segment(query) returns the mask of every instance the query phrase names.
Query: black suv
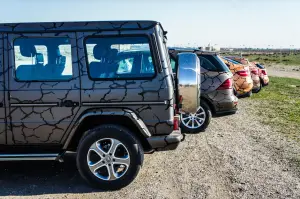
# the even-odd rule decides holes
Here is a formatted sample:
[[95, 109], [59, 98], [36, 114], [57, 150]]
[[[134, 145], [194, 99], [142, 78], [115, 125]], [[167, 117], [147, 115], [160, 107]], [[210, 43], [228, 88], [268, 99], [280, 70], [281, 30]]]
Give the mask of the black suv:
[[0, 79], [0, 161], [41, 160], [62, 160], [66, 152], [71, 151], [77, 152], [77, 166], [81, 176], [91, 184], [104, 190], [112, 190], [122, 188], [134, 180], [143, 164], [144, 152], [151, 152], [155, 150], [174, 150], [183, 139], [179, 125], [180, 121], [179, 112], [192, 112], [198, 109], [199, 105], [200, 68], [199, 60], [194, 53], [182, 53], [178, 55], [180, 75], [174, 76], [170, 64], [166, 46], [166, 33], [159, 22], [151, 21], [107, 21], [105, 22], [71, 22], [0, 24], [0, 64], [1, 68]]

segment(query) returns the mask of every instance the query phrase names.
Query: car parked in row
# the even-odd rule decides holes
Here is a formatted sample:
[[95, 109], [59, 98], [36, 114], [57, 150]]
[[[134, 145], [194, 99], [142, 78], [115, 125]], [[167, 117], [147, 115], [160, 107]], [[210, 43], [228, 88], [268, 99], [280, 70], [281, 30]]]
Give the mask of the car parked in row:
[[178, 73], [177, 72], [177, 66], [178, 66], [176, 58], [177, 55], [184, 52], [192, 52], [196, 54], [200, 60], [201, 76], [201, 93], [200, 108], [196, 114], [181, 114], [181, 126], [183, 132], [197, 133], [205, 130], [209, 124], [212, 116], [221, 116], [230, 114], [234, 114], [237, 110], [238, 98], [234, 95], [233, 86], [233, 76], [229, 69], [223, 62], [220, 57], [218, 53], [214, 52], [210, 52], [202, 51], [198, 49], [193, 49], [169, 48], [169, 52], [171, 60], [171, 63], [174, 74]]
[[253, 81], [253, 86], [252, 91], [253, 93], [257, 93], [261, 90], [262, 86], [259, 75], [259, 71], [257, 67], [250, 62], [249, 61], [249, 60], [243, 57], [231, 56], [225, 56], [228, 58], [235, 61], [239, 62], [239, 63], [244, 65], [249, 66], [250, 74], [251, 72], [251, 77]]
[[269, 83], [269, 77], [268, 77], [266, 68], [262, 65], [256, 62], [252, 62], [258, 67], [259, 72], [259, 76], [261, 81], [261, 83], [263, 87], [268, 85]]
[[224, 62], [229, 68], [233, 75], [234, 87], [234, 91], [236, 96], [239, 97], [249, 97], [252, 95], [253, 81], [250, 74], [249, 66], [243, 65], [235, 61], [225, 57], [221, 57]]

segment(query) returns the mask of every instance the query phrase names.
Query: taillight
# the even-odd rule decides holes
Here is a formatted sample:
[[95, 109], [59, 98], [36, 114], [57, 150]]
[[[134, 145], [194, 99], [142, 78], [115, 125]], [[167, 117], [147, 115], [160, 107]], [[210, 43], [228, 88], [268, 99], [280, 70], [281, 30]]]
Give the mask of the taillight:
[[179, 104], [182, 104], [183, 98], [181, 94], [179, 97]]
[[251, 73], [256, 74], [254, 75], [258, 75], [258, 70], [257, 69], [253, 69], [252, 71], [251, 69]]
[[216, 90], [221, 90], [232, 89], [232, 79], [230, 79], [232, 78], [228, 79], [226, 81], [225, 80], [221, 86], [220, 84], [220, 87]]
[[180, 121], [179, 116], [174, 116], [173, 125], [173, 130], [179, 130]]
[[179, 113], [179, 110], [182, 106], [183, 99], [182, 95], [179, 95], [178, 100], [178, 105], [176, 104], [174, 104], [174, 109], [176, 114]]
[[263, 75], [267, 75], [267, 74], [265, 70], [261, 70]]
[[237, 74], [241, 76], [245, 76], [243, 77], [248, 76], [248, 72], [243, 70], [241, 71], [237, 71]]

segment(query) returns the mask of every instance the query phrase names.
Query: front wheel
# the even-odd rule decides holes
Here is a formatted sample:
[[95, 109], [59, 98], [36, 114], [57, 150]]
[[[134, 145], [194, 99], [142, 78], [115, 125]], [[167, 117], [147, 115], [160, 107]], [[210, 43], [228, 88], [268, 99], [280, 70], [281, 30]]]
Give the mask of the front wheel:
[[206, 102], [202, 101], [200, 102], [200, 106], [197, 112], [196, 113], [182, 114], [181, 115], [181, 128], [183, 133], [197, 133], [204, 132], [208, 126], [211, 120], [212, 116], [211, 110], [210, 109]]
[[140, 143], [129, 130], [121, 126], [115, 125], [103, 125], [89, 131], [82, 139], [78, 148], [77, 157], [77, 167], [82, 177], [93, 186], [105, 190], [115, 190], [123, 188], [132, 182], [137, 175], [143, 162], [144, 153]]

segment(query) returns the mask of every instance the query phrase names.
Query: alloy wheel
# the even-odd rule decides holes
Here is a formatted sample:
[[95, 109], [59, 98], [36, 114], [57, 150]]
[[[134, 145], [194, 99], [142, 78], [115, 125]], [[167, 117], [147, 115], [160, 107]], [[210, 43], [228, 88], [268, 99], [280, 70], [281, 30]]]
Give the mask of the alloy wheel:
[[127, 147], [118, 140], [113, 138], [104, 138], [93, 143], [89, 149], [87, 156], [87, 162], [90, 170], [94, 175], [102, 180], [110, 181], [118, 179], [122, 177], [127, 171], [130, 165], [130, 156]]
[[185, 127], [192, 129], [196, 129], [200, 127], [204, 124], [206, 118], [206, 114], [203, 108], [200, 106], [196, 113], [187, 113], [189, 114], [183, 113], [181, 115], [181, 121]]

